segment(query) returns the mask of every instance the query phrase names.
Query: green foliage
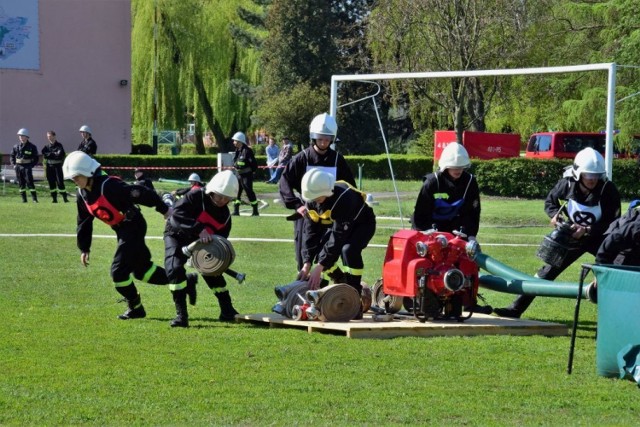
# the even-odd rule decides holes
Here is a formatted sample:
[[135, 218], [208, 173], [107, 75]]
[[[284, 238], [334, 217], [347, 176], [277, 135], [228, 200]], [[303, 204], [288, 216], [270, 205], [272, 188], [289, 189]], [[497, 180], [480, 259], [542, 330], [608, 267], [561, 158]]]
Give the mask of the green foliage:
[[314, 116], [328, 110], [327, 87], [314, 89], [308, 82], [303, 82], [265, 98], [257, 109], [255, 120], [256, 124], [265, 129], [270, 133], [279, 137], [287, 136], [294, 141], [309, 141], [309, 124]]

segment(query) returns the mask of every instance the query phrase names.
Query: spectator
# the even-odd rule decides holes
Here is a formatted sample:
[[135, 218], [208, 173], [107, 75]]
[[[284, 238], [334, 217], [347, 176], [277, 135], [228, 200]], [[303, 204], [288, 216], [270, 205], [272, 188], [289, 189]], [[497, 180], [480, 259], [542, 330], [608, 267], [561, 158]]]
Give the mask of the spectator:
[[83, 139], [79, 145], [78, 150], [86, 153], [93, 157], [97, 151], [97, 145], [95, 141], [92, 137], [92, 132], [89, 126], [83, 124], [79, 130], [81, 135]]
[[270, 183], [275, 183], [274, 179], [276, 175], [277, 165], [278, 160], [279, 156], [279, 147], [275, 143], [274, 137], [268, 137], [268, 144], [265, 150], [267, 157], [267, 166], [269, 174], [270, 179], [265, 182]]
[[25, 128], [21, 128], [17, 133], [20, 142], [13, 147], [10, 157], [10, 162], [14, 167], [19, 186], [19, 190], [23, 203], [27, 203], [27, 196], [26, 194], [27, 188], [30, 190], [33, 202], [38, 204], [37, 194], [35, 188], [32, 169], [38, 163], [38, 150], [36, 146], [29, 141], [29, 131]]
[[53, 203], [57, 203], [57, 193], [59, 192], [66, 204], [68, 201], [64, 180], [62, 166], [66, 155], [64, 148], [61, 143], [57, 141], [56, 134], [53, 130], [47, 131], [47, 138], [49, 142], [42, 150], [45, 166], [45, 174], [48, 182]]

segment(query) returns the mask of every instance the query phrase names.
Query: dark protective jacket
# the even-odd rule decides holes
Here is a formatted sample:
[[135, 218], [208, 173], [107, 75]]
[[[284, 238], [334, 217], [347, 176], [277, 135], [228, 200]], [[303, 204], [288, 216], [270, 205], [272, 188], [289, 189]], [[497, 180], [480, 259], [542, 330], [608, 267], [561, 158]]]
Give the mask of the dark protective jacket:
[[[337, 182], [334, 188], [334, 193], [321, 203], [311, 201], [307, 203], [308, 211], [304, 219], [304, 243], [302, 253], [303, 262], [312, 262], [314, 254], [318, 254], [317, 263], [329, 269], [340, 258], [343, 246], [350, 241], [354, 231], [359, 225], [367, 223], [375, 227], [375, 215], [372, 209], [365, 202], [365, 195], [344, 182]], [[321, 243], [328, 227], [330, 228], [330, 234], [324, 245], [320, 248]], [[363, 247], [369, 242], [361, 242]]]
[[32, 167], [36, 165], [38, 161], [38, 150], [36, 146], [32, 143], [29, 140], [24, 143], [19, 143], [14, 145], [10, 156], [10, 161], [12, 165], [19, 165], [25, 167]]
[[613, 222], [605, 233], [605, 237], [597, 252], [595, 260], [597, 264], [613, 264], [617, 257], [620, 255], [624, 256], [624, 265], [640, 265], [640, 209], [636, 208], [630, 210], [617, 220]]
[[620, 199], [620, 195], [614, 183], [607, 180], [600, 180], [594, 190], [586, 194], [580, 191], [579, 182], [570, 177], [565, 177], [560, 179], [551, 191], [549, 192], [545, 201], [545, 211], [551, 219], [562, 209], [565, 214], [569, 200], [571, 200], [586, 207], [594, 207], [599, 206], [601, 213], [601, 218], [589, 224], [591, 228], [589, 235], [584, 237], [579, 240], [580, 246], [587, 247], [595, 252], [602, 242], [605, 232], [611, 223], [620, 217], [621, 204]]
[[184, 244], [190, 243], [198, 239], [201, 231], [207, 227], [217, 235], [227, 238], [231, 230], [231, 215], [228, 206], [219, 207], [214, 204], [210, 196], [205, 194], [205, 188], [191, 190], [180, 199], [176, 203], [172, 214], [166, 223], [165, 230], [165, 234], [171, 235]]
[[90, 137], [86, 140], [83, 139], [79, 145], [78, 150], [90, 155], [90, 156], [94, 156], [96, 154], [97, 150], [97, 145], [95, 141], [92, 137]]
[[[77, 246], [83, 252], [89, 252], [92, 243], [93, 221], [96, 215], [105, 222], [109, 224], [109, 217], [123, 215], [123, 220], [111, 226], [119, 235], [132, 228], [144, 226], [144, 219], [137, 204], [155, 208], [160, 214], [165, 214], [168, 208], [157, 193], [142, 186], [127, 184], [118, 178], [100, 174], [102, 170], [98, 169], [92, 179], [91, 190], [78, 189], [77, 206], [78, 211], [77, 222]], [[91, 212], [88, 206], [97, 206], [102, 195], [110, 206], [103, 206]], [[110, 212], [110, 207], [115, 208], [116, 212]]]
[[43, 157], [46, 161], [46, 165], [61, 165], [64, 161], [66, 154], [64, 148], [61, 143], [56, 140], [54, 143], [49, 143], [44, 146], [42, 150]]
[[192, 186], [179, 189], [176, 190], [175, 193], [176, 196], [181, 197], [188, 193], [189, 192], [194, 190], [198, 190], [202, 188], [204, 188], [204, 184], [200, 182], [196, 182]]
[[244, 143], [240, 148], [236, 150], [234, 154], [233, 163], [239, 175], [246, 175], [253, 174], [257, 169], [257, 161], [255, 158], [253, 150]]
[[278, 183], [280, 195], [286, 207], [290, 209], [297, 209], [305, 204], [295, 192], [301, 195], [301, 184], [302, 178], [309, 168], [316, 166], [327, 168], [336, 167], [336, 181], [344, 181], [355, 187], [356, 185], [354, 177], [344, 157], [339, 153], [329, 148], [325, 154], [321, 155], [311, 146], [294, 156], [285, 168], [281, 178]]
[[438, 231], [450, 232], [464, 228], [464, 233], [470, 236], [476, 236], [479, 230], [481, 208], [479, 188], [475, 177], [465, 170], [459, 179], [454, 181], [447, 172], [437, 172], [426, 175], [423, 180], [423, 185], [418, 195], [412, 218], [412, 228], [423, 231], [431, 229], [435, 225]]

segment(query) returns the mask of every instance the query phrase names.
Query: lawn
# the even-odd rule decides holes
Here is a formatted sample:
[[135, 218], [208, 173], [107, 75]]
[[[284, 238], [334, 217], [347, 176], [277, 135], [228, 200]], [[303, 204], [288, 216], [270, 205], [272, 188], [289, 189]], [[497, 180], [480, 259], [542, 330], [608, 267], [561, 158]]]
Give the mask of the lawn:
[[[82, 268], [75, 242], [75, 204], [52, 204], [44, 188], [39, 186], [40, 204], [20, 203], [16, 188], [8, 183], [0, 202], [5, 215], [0, 225], [0, 277], [0, 340], [0, 425], [341, 425], [638, 425], [639, 394], [635, 383], [597, 376], [595, 360], [596, 305], [584, 302], [579, 325], [573, 375], [565, 374], [570, 337], [497, 336], [373, 339], [352, 340], [342, 336], [218, 321], [219, 309], [211, 292], [200, 280], [198, 305], [190, 308], [191, 328], [174, 330], [168, 326], [175, 313], [168, 288], [139, 284], [148, 318], [121, 322], [115, 317], [124, 310], [109, 278], [109, 268], [115, 244], [114, 232], [96, 221], [90, 267]], [[275, 301], [273, 287], [294, 281], [295, 275], [291, 225], [283, 217], [289, 212], [275, 202], [277, 187], [257, 182], [257, 195], [269, 203], [260, 217], [234, 217], [232, 239], [237, 255], [233, 269], [247, 273], [246, 284], [228, 283], [236, 308], [242, 313], [268, 312]], [[535, 248], [549, 228], [541, 200], [484, 199], [479, 240], [485, 253], [517, 269], [532, 275], [540, 265]], [[380, 275], [388, 236], [407, 224], [420, 182], [398, 183], [404, 220], [398, 219], [398, 205], [391, 182], [364, 181], [363, 187], [377, 199], [378, 231], [365, 255], [365, 280], [372, 284]], [[538, 298], [526, 313], [525, 318], [571, 324], [575, 301], [568, 299]], [[157, 264], [163, 264], [162, 217], [150, 209], [143, 209], [149, 226], [148, 242]], [[480, 290], [490, 305], [501, 306], [511, 301], [512, 295]], [[576, 282], [580, 261], [565, 272], [558, 280]]]

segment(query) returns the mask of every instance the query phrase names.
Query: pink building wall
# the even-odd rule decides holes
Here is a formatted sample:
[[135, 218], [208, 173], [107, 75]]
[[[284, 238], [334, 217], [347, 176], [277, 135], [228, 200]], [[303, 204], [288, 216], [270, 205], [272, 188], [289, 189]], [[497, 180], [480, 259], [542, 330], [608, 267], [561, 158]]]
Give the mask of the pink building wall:
[[[16, 133], [23, 126], [29, 130], [31, 142], [41, 150], [46, 142], [46, 131], [53, 129], [67, 152], [75, 151], [81, 139], [78, 129], [84, 124], [90, 126], [98, 146], [98, 154], [115, 153], [131, 153], [131, 9], [130, 0], [39, 0], [40, 70], [22, 70], [0, 69], [0, 153], [6, 156], [18, 141]], [[127, 85], [121, 85], [121, 80], [127, 80]]]

